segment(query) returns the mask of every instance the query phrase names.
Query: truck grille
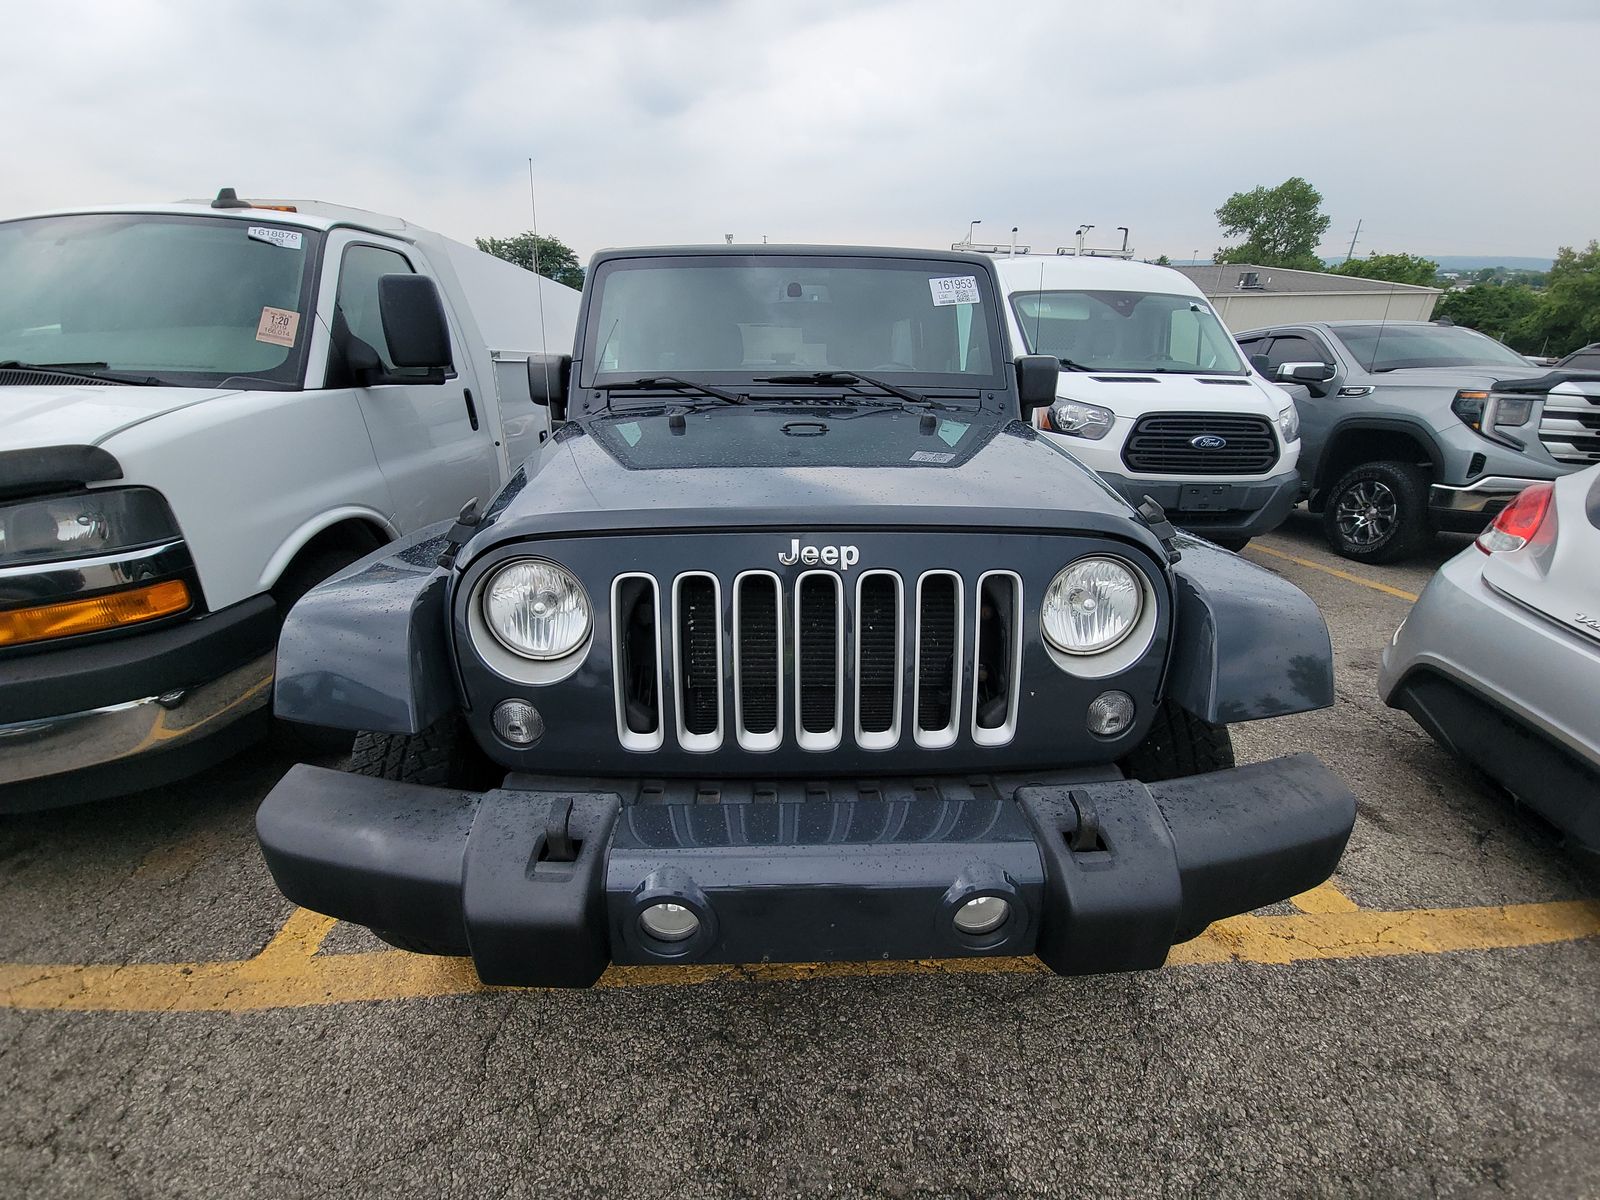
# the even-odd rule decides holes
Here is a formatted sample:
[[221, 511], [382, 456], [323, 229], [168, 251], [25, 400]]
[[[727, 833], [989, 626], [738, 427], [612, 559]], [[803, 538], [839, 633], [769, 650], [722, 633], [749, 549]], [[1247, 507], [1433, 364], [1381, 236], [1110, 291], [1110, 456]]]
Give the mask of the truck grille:
[[[1139, 418], [1124, 447], [1123, 462], [1132, 471], [1150, 474], [1210, 475], [1254, 475], [1269, 472], [1278, 459], [1278, 444], [1272, 424], [1264, 418], [1244, 415], [1196, 414], [1154, 414]], [[1193, 440], [1204, 437], [1221, 438], [1225, 445], [1211, 448], [1195, 447]]]
[[[1004, 745], [1015, 733], [1020, 698], [1022, 582], [1013, 572], [990, 572], [979, 579], [974, 596], [954, 570], [932, 570], [912, 579], [890, 570], [870, 570], [850, 581], [831, 571], [804, 572], [789, 586], [771, 571], [748, 571], [734, 578], [725, 607], [722, 584], [711, 573], [687, 572], [666, 583], [636, 571], [617, 578], [612, 587], [613, 674], [619, 737], [626, 749], [645, 751], [663, 748], [662, 725], [684, 750], [712, 751], [730, 739], [747, 751], [773, 750], [790, 741], [804, 750], [827, 751], [850, 739], [864, 749], [889, 749], [902, 741], [908, 711], [914, 743], [927, 749], [954, 746], [964, 725], [978, 745]], [[671, 669], [662, 697], [662, 661]]]
[[1600, 462], [1600, 396], [1565, 395], [1553, 392], [1544, 396], [1545, 404], [1539, 428], [1539, 436], [1549, 454], [1558, 462], [1580, 466]]

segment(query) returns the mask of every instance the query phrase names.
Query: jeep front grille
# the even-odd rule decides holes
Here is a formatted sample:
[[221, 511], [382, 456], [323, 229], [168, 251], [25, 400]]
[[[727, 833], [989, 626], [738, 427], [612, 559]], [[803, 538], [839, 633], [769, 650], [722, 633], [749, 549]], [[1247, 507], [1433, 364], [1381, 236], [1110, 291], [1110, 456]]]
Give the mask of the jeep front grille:
[[[955, 745], [964, 726], [978, 745], [1003, 745], [1015, 735], [1021, 692], [1022, 580], [1010, 571], [983, 574], [970, 597], [959, 573], [934, 569], [912, 579], [888, 570], [870, 570], [852, 579], [830, 571], [806, 571], [788, 586], [774, 572], [750, 571], [736, 576], [726, 591], [715, 575], [688, 571], [663, 585], [645, 573], [619, 575], [612, 586], [613, 674], [619, 737], [625, 749], [649, 752], [663, 747], [662, 729], [674, 730], [680, 748], [711, 752], [730, 739], [747, 751], [769, 751], [791, 741], [801, 749], [827, 752], [851, 738], [863, 749], [889, 749], [901, 743], [907, 731], [918, 746], [934, 749]], [[665, 719], [661, 691], [665, 667], [670, 673]]]
[[[1272, 423], [1260, 416], [1203, 414], [1152, 414], [1138, 419], [1123, 449], [1123, 463], [1132, 471], [1150, 474], [1209, 475], [1258, 475], [1270, 471], [1278, 459], [1278, 445]], [[1196, 438], [1222, 438], [1224, 446], [1203, 449], [1192, 444]]]
[[1544, 396], [1545, 404], [1539, 428], [1539, 436], [1549, 454], [1558, 462], [1579, 466], [1600, 462], [1600, 396], [1566, 395], [1553, 391]]

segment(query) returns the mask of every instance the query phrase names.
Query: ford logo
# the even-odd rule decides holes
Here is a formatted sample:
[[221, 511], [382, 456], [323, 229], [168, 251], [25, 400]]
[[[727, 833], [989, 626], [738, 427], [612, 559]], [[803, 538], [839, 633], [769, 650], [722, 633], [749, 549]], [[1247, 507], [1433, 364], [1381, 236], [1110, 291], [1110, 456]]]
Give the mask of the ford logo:
[[1221, 449], [1227, 446], [1226, 438], [1215, 435], [1200, 435], [1190, 439], [1190, 445], [1196, 449], [1207, 450]]

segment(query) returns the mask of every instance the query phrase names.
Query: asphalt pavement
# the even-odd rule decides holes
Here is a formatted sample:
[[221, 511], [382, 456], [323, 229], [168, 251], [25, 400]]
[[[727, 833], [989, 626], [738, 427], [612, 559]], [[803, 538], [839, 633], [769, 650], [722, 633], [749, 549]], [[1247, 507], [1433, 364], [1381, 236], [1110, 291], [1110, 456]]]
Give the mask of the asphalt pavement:
[[1241, 760], [1312, 749], [1341, 774], [1361, 798], [1357, 827], [1332, 887], [1208, 933], [1155, 973], [1059, 980], [1014, 961], [958, 971], [931, 964], [817, 971], [619, 972], [591, 992], [483, 991], [458, 964], [389, 952], [364, 932], [299, 914], [276, 893], [253, 845], [253, 809], [291, 759], [265, 747], [181, 785], [89, 807], [0, 821], [0, 1195], [38, 1197], [766, 1196], [788, 1194], [1182, 1196], [1600, 1196], [1600, 911], [1597, 873], [1375, 695], [1379, 652], [1434, 568], [1467, 540], [1443, 538], [1424, 561], [1401, 567], [1357, 567], [1328, 553], [1310, 519], [1300, 515], [1245, 553], [1310, 592], [1334, 635], [1338, 700], [1334, 710], [1235, 728]]

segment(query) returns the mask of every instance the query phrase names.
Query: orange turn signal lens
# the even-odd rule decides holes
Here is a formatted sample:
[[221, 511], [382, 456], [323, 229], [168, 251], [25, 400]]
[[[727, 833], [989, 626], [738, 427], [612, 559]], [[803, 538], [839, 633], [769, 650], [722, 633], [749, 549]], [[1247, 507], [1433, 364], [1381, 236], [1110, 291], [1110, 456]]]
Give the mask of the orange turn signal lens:
[[181, 579], [168, 581], [93, 597], [0, 612], [0, 648], [107, 630], [148, 621], [182, 612], [190, 606], [191, 600], [186, 584]]

